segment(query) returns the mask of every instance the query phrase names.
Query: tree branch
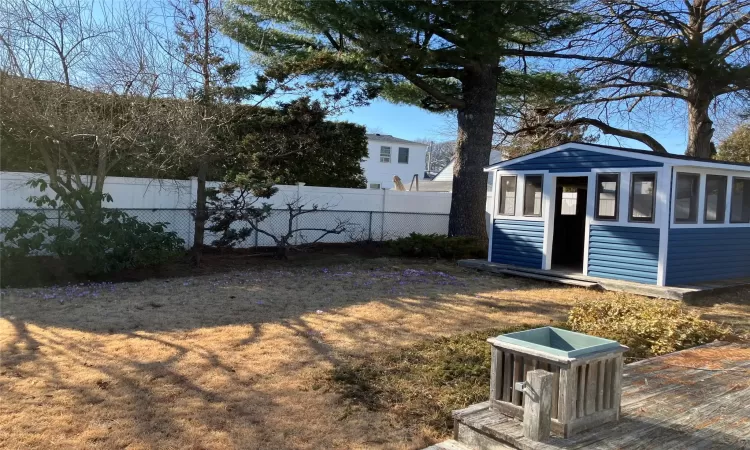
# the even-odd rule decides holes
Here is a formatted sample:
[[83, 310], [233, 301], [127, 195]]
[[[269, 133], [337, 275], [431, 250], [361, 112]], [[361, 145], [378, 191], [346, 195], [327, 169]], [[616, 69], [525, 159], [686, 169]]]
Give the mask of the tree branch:
[[431, 85], [418, 76], [411, 74], [403, 74], [403, 76], [413, 84], [436, 99], [453, 107], [459, 109], [465, 108], [466, 104], [463, 100], [457, 98], [444, 93]]
[[656, 69], [660, 66], [655, 63], [650, 63], [646, 61], [624, 60], [616, 58], [573, 54], [559, 53], [555, 51], [536, 51], [521, 49], [506, 49], [502, 51], [504, 56], [537, 57], [580, 60], [582, 61], [601, 62], [628, 67], [641, 68], [652, 68]]
[[569, 128], [582, 125], [588, 125], [593, 126], [599, 129], [605, 134], [618, 136], [639, 141], [645, 144], [656, 153], [669, 153], [656, 139], [645, 133], [613, 127], [600, 120], [591, 118], [576, 118], [576, 119], [565, 121], [558, 121], [530, 126], [516, 129], [513, 131], [502, 131], [507, 135], [518, 135], [516, 134], [535, 132], [541, 128], [558, 129]]
[[611, 126], [600, 120], [591, 118], [578, 118], [564, 124], [568, 126], [585, 125], [590, 125], [599, 129], [605, 134], [623, 137], [635, 140], [641, 142], [649, 147], [656, 153], [668, 153], [666, 149], [655, 139], [649, 135], [645, 133], [618, 128]]
[[720, 33], [708, 40], [708, 44], [717, 48], [721, 47], [728, 39], [732, 36], [742, 27], [750, 22], [750, 13], [746, 13], [730, 24]]

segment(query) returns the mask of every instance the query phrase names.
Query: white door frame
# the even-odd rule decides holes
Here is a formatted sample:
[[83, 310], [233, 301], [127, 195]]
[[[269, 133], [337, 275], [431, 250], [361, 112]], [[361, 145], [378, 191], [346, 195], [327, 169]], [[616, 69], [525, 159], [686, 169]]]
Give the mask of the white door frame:
[[587, 178], [586, 214], [584, 224], [584, 237], [582, 274], [587, 276], [588, 268], [588, 247], [590, 224], [591, 217], [593, 217], [594, 196], [593, 192], [595, 181], [594, 173], [573, 172], [567, 173], [549, 173], [545, 175], [544, 192], [544, 210], [545, 216], [543, 266], [543, 270], [551, 270], [552, 266], [552, 259], [556, 204], [556, 194], [558, 178], [563, 177], [568, 177]]

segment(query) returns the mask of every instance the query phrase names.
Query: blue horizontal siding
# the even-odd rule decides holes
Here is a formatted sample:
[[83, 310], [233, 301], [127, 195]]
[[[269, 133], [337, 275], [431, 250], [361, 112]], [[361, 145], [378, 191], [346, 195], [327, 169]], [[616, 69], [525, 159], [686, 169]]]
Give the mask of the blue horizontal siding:
[[493, 262], [533, 268], [542, 268], [542, 264], [544, 229], [544, 221], [528, 221], [518, 220], [496, 219], [493, 225], [491, 260]]
[[683, 285], [703, 281], [750, 276], [750, 228], [677, 228], [669, 230], [669, 245], [667, 257], [666, 285]]
[[589, 241], [588, 275], [598, 277], [655, 284], [657, 280], [659, 243], [659, 229], [652, 228], [600, 225], [591, 225]]
[[541, 156], [516, 163], [512, 163], [504, 168], [511, 170], [548, 170], [552, 172], [590, 172], [592, 168], [627, 168], [650, 167], [662, 167], [664, 163], [628, 157], [578, 149], [572, 149], [554, 152]]

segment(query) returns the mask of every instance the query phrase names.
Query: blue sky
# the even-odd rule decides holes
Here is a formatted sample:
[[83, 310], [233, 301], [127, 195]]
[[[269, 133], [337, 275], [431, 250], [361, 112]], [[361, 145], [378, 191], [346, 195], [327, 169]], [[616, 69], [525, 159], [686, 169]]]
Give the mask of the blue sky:
[[[393, 104], [383, 100], [376, 100], [369, 106], [356, 108], [337, 117], [336, 120], [348, 121], [366, 126], [371, 131], [393, 135], [405, 139], [413, 140], [423, 138], [432, 139], [436, 141], [455, 139], [456, 120], [453, 115], [438, 114], [429, 112], [414, 106]], [[656, 139], [672, 153], [683, 154], [686, 146], [686, 133], [683, 127], [668, 120], [663, 123], [651, 123], [648, 130], [642, 128], [644, 124], [611, 123], [614, 125], [647, 132]], [[618, 145], [635, 148], [649, 149], [645, 146], [636, 141], [608, 136], [600, 135], [599, 143], [609, 145]]]
[[[384, 133], [411, 140], [426, 138], [436, 141], [454, 140], [456, 132], [455, 114], [438, 114], [429, 112], [414, 106], [395, 104], [382, 100], [376, 100], [368, 106], [355, 108], [331, 119], [352, 122], [366, 126], [370, 132]], [[614, 120], [607, 122], [614, 126], [648, 133], [655, 138], [671, 152], [683, 154], [686, 146], [686, 132], [684, 128], [687, 116], [670, 110], [665, 116], [669, 116], [673, 120], [664, 120], [661, 124], [635, 113], [632, 118], [633, 123], [625, 123]], [[598, 143], [648, 149], [645, 145], [632, 140], [601, 135]], [[101, 0], [116, 11], [128, 0]], [[157, 8], [162, 3], [157, 0], [139, 0], [144, 6]], [[242, 53], [237, 44], [223, 37], [228, 49]], [[561, 61], [557, 67], [560, 71], [560, 65], [566, 65]], [[245, 54], [240, 59], [249, 56]], [[97, 16], [99, 11], [94, 11]]]

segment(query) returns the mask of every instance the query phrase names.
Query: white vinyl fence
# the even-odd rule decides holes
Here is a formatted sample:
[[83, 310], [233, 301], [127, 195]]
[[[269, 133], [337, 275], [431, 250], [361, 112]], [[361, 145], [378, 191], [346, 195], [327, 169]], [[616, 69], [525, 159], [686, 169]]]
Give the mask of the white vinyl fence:
[[[296, 186], [278, 185], [279, 190], [273, 197], [261, 201], [271, 204], [276, 211], [262, 224], [262, 228], [277, 235], [288, 225], [288, 214], [284, 210], [286, 203], [299, 198], [308, 210], [315, 205], [324, 210], [302, 215], [295, 224], [295, 228], [321, 228], [333, 225], [338, 221], [348, 222], [347, 231], [338, 235], [327, 235], [320, 242], [349, 242], [359, 240], [387, 240], [407, 235], [413, 232], [425, 234], [447, 234], [451, 196], [450, 192], [405, 192], [385, 190], [352, 189], [306, 186], [301, 184]], [[112, 196], [113, 202], [103, 205], [108, 208], [118, 208], [146, 222], [166, 222], [168, 230], [176, 232], [190, 247], [193, 239], [193, 220], [190, 210], [194, 205], [197, 183], [195, 179], [183, 180], [107, 177], [104, 191]], [[17, 210], [37, 210], [36, 206], [26, 201], [29, 196], [41, 195], [39, 190], [26, 185], [27, 180], [46, 177], [46, 175], [14, 172], [0, 172], [0, 226], [10, 226], [15, 220]], [[272, 239], [261, 234], [252, 237], [241, 246], [247, 247], [273, 245]], [[316, 231], [300, 232], [295, 238], [298, 243], [315, 241], [321, 234]], [[57, 211], [48, 209], [45, 213], [50, 221], [60, 221]], [[218, 236], [206, 233], [205, 243], [210, 245]], [[216, 187], [219, 183], [210, 181], [209, 186]], [[488, 209], [492, 202], [488, 196]]]

